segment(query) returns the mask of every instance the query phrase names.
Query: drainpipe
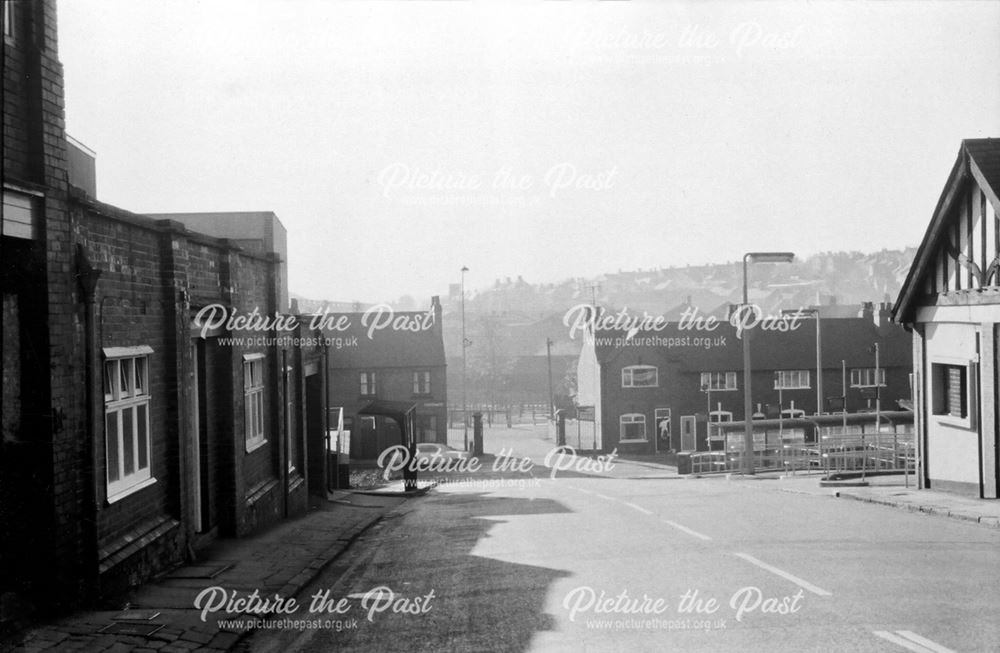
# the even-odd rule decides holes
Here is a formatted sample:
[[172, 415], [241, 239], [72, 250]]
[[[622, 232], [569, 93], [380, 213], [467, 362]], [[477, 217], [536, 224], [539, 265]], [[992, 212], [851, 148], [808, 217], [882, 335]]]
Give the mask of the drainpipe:
[[101, 397], [98, 393], [103, 381], [100, 367], [100, 359], [97, 352], [99, 344], [97, 334], [95, 297], [101, 270], [93, 268], [86, 256], [83, 246], [77, 244], [77, 276], [84, 304], [86, 402], [88, 467], [84, 477], [89, 477], [87, 508], [82, 520], [85, 537], [86, 558], [89, 562], [83, 571], [88, 587], [88, 594], [95, 597], [99, 589], [99, 560], [97, 520], [101, 494], [99, 486], [100, 450], [97, 439], [104, 433], [98, 402]]

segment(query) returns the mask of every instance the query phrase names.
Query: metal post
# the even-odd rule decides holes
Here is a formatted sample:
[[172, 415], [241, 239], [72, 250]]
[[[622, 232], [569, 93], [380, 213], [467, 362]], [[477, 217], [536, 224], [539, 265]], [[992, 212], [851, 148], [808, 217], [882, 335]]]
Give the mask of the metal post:
[[842, 408], [843, 423], [842, 425], [843, 431], [846, 435], [847, 421], [847, 384], [846, 361], [842, 358]]
[[[749, 341], [752, 333], [752, 329], [747, 329], [742, 332], [743, 348], [744, 404], [744, 422], [745, 472], [750, 475], [754, 474], [752, 418], [751, 366], [750, 347]], [[750, 310], [748, 298], [748, 262], [791, 263], [794, 259], [794, 254], [790, 252], [751, 252], [745, 254], [743, 258], [743, 302], [742, 311]], [[744, 314], [739, 317], [746, 318]]]
[[[743, 347], [743, 374], [744, 396], [744, 472], [749, 475], [754, 474], [752, 421], [751, 369], [749, 341], [751, 330], [746, 330], [742, 333]], [[743, 258], [743, 300], [741, 311], [749, 311], [748, 300], [748, 263], [750, 254], [745, 254]], [[746, 314], [741, 314], [742, 319]]]
[[554, 398], [552, 376], [552, 370], [551, 347], [553, 343], [550, 337], [546, 339], [547, 353], [548, 380], [550, 411], [550, 422], [554, 420], [555, 413], [554, 404]]
[[823, 412], [823, 376], [822, 359], [821, 336], [821, 327], [820, 312], [817, 308], [814, 313], [814, 317], [816, 322], [816, 345], [817, 403], [816, 414], [820, 416]]
[[709, 373], [709, 378], [708, 382], [705, 386], [706, 398], [706, 443], [708, 450], [712, 451], [711, 434], [711, 373]]
[[466, 333], [465, 306], [465, 273], [469, 270], [464, 265], [461, 269], [461, 310], [462, 332], [462, 400], [463, 408], [462, 413], [464, 450], [469, 451], [468, 434], [467, 407], [467, 357], [466, 352], [468, 344]]
[[[880, 400], [881, 390], [879, 368], [879, 345], [876, 341], [874, 345], [875, 361], [875, 381], [876, 403], [876, 427], [875, 438], [876, 456], [880, 455], [879, 449], [880, 441]], [[879, 459], [876, 457], [876, 470], [878, 467]]]

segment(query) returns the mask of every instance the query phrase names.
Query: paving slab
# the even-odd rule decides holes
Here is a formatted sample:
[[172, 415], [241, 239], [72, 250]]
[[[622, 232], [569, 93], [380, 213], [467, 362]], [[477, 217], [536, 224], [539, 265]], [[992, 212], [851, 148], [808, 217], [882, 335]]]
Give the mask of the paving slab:
[[824, 475], [803, 473], [798, 475], [760, 474], [753, 477], [743, 477], [735, 474], [728, 477], [730, 482], [764, 481], [752, 484], [756, 487], [849, 499], [966, 521], [993, 528], [1000, 528], [1000, 500], [982, 499], [929, 489], [917, 489], [913, 475], [884, 475], [868, 476], [864, 479], [865, 485], [856, 485], [857, 479], [851, 479], [842, 485], [827, 482], [820, 485]]
[[[307, 514], [276, 525], [267, 531], [247, 538], [217, 541], [197, 555], [199, 559], [140, 587], [122, 602], [128, 602], [127, 610], [159, 611], [160, 615], [148, 623], [166, 624], [163, 628], [147, 637], [125, 634], [100, 633], [100, 629], [122, 616], [123, 610], [85, 610], [46, 622], [40, 622], [0, 641], [0, 653], [11, 651], [91, 651], [102, 653], [137, 650], [172, 652], [231, 650], [251, 629], [226, 630], [212, 616], [202, 621], [200, 611], [195, 609], [194, 600], [205, 588], [216, 586], [248, 594], [257, 589], [262, 597], [276, 594], [288, 598], [296, 594], [351, 545], [357, 537], [380, 521], [383, 516], [418, 492], [395, 497], [392, 493], [352, 500], [353, 494], [346, 492], [337, 494], [334, 501], [321, 501]], [[206, 578], [191, 578], [207, 571]]]

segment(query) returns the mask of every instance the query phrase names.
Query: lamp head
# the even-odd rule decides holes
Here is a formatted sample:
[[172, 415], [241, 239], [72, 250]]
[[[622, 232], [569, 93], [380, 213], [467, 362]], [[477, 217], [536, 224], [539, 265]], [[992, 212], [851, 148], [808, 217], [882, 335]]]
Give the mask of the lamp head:
[[790, 263], [794, 261], [794, 253], [790, 252], [750, 252], [745, 255], [744, 259], [749, 262], [754, 263]]

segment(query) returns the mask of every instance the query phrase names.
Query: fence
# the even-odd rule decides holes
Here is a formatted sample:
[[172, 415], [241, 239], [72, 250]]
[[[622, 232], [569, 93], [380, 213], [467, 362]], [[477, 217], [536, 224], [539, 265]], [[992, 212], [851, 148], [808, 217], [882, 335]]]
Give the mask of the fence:
[[[543, 424], [549, 421], [551, 408], [548, 404], [524, 404], [511, 405], [492, 405], [470, 404], [465, 413], [471, 428], [473, 414], [477, 412], [482, 413], [484, 423], [491, 427], [495, 425], [532, 424]], [[460, 428], [463, 423], [463, 407], [451, 405], [448, 411], [448, 428]]]
[[[912, 424], [881, 426], [877, 431], [873, 425], [836, 426], [823, 426], [811, 433], [811, 441], [807, 442], [805, 429], [755, 430], [753, 434], [753, 466], [756, 471], [784, 471], [790, 473], [820, 471], [830, 474], [845, 472], [851, 473], [896, 472], [908, 473], [915, 469], [915, 448]], [[731, 472], [744, 470], [744, 433], [728, 433], [712, 439], [724, 443], [724, 450], [691, 453], [691, 473]]]

